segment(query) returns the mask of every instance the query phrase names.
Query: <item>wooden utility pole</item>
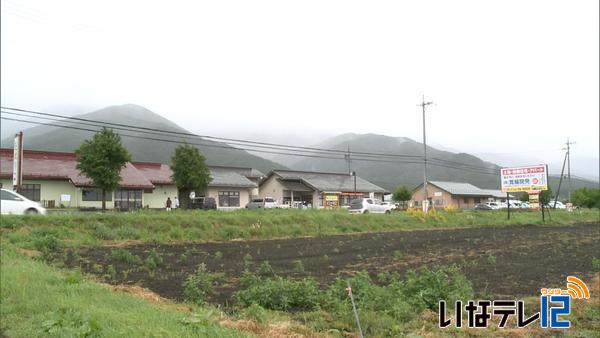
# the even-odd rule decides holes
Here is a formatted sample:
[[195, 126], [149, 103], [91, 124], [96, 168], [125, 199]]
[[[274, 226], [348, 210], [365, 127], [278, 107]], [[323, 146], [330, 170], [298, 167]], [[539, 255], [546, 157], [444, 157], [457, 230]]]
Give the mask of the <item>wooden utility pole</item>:
[[424, 181], [423, 179], [424, 201], [424, 212], [427, 212], [429, 207], [428, 203], [427, 182], [427, 157], [426, 134], [426, 126], [425, 117], [426, 107], [430, 105], [435, 104], [431, 101], [426, 102], [423, 94], [421, 103], [417, 105], [422, 107], [423, 131], [423, 142], [424, 150], [423, 159], [424, 163], [423, 168], [423, 175]]
[[[555, 210], [558, 199], [562, 183], [564, 173], [565, 165], [566, 162], [568, 157], [568, 151], [567, 151], [564, 158], [562, 167], [560, 177], [558, 188], [556, 194], [553, 208], [554, 208]], [[570, 196], [569, 199], [570, 201]]]
[[572, 186], [571, 177], [570, 162], [571, 164], [570, 157], [570, 145], [575, 144], [575, 142], [570, 142], [569, 138], [568, 137], [566, 144], [566, 148], [567, 154], [566, 152], [567, 163], [567, 167], [568, 187], [568, 201], [571, 202], [571, 198]]
[[350, 147], [348, 143], [347, 148], [347, 152], [344, 156], [345, 159], [347, 163], [348, 169], [348, 173], [352, 174], [351, 165], [351, 158]]

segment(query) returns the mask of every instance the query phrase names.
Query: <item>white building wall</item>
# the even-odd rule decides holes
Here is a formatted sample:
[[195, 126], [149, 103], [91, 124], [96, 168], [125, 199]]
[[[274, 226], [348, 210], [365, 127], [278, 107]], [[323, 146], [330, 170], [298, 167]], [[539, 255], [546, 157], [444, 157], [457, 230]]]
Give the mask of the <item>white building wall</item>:
[[[249, 202], [252, 188], [226, 187], [209, 187], [206, 192], [205, 196], [214, 198], [217, 204], [217, 208], [223, 210], [244, 208], [248, 202]], [[223, 207], [219, 205], [219, 194], [218, 196], [219, 191], [235, 191], [239, 192], [240, 202], [240, 207]]]
[[265, 197], [271, 197], [276, 200], [279, 205], [283, 204], [283, 185], [276, 179], [277, 175], [273, 175], [263, 183], [260, 187], [259, 192], [259, 196], [264, 198]]
[[153, 209], [164, 208], [166, 207], [166, 201], [169, 197], [173, 202], [174, 197], [178, 196], [178, 188], [174, 185], [155, 185], [155, 189], [150, 193], [145, 192], [142, 194], [143, 198], [143, 206]]

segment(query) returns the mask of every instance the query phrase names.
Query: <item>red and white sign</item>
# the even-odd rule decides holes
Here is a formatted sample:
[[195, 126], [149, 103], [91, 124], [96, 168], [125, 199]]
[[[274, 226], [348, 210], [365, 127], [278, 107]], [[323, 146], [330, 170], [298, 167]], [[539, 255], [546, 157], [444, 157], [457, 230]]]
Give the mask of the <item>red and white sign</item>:
[[548, 189], [547, 165], [537, 165], [535, 166], [505, 168], [501, 169], [501, 188], [502, 192], [513, 192], [532, 191], [536, 190], [543, 191]]

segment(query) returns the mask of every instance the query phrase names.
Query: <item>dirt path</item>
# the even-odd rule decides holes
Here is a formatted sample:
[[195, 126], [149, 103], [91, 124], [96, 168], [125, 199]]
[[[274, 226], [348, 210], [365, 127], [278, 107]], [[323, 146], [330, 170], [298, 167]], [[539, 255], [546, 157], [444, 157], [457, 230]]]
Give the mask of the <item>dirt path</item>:
[[[80, 259], [69, 254], [66, 262], [68, 266], [81, 265], [84, 271], [100, 275], [108, 282], [115, 284], [139, 284], [167, 298], [182, 299], [182, 282], [202, 261], [211, 272], [225, 272], [226, 282], [217, 288], [218, 294], [213, 301], [226, 305], [237, 286], [239, 277], [244, 269], [244, 260], [250, 260], [255, 267], [265, 260], [269, 262], [278, 275], [300, 277], [311, 276], [326, 284], [337, 276], [365, 269], [374, 274], [385, 271], [403, 273], [410, 269], [433, 264], [460, 264], [467, 277], [472, 281], [476, 292], [497, 295], [517, 296], [534, 294], [543, 286], [562, 286], [568, 274], [587, 278], [592, 276], [592, 258], [600, 258], [600, 223], [571, 226], [526, 226], [494, 227], [448, 230], [426, 230], [332, 236], [296, 239], [234, 241], [223, 243], [186, 244], [170, 245], [138, 244], [127, 246], [127, 250], [145, 260], [151, 250], [155, 249], [163, 258], [163, 264], [157, 270], [149, 271], [143, 264], [133, 265], [108, 260], [106, 256], [115, 247], [99, 247], [80, 250]], [[110, 263], [114, 266], [116, 273], [113, 280], [107, 276], [107, 267]]]

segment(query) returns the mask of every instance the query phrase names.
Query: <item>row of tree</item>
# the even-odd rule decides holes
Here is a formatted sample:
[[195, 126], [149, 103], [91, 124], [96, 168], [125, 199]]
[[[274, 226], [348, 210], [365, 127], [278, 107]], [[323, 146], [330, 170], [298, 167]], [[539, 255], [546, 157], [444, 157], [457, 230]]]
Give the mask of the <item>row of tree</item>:
[[[91, 180], [93, 185], [102, 190], [102, 210], [106, 210], [106, 193], [118, 189], [121, 178], [120, 172], [131, 159], [131, 155], [122, 144], [120, 136], [109, 129], [104, 128], [94, 135], [92, 139], [84, 141], [76, 151], [77, 162], [77, 169]], [[171, 161], [172, 179], [178, 189], [182, 208], [187, 208], [190, 204], [189, 195], [191, 191], [204, 191], [211, 181], [210, 172], [205, 162], [205, 158], [196, 147], [186, 144], [182, 144], [177, 147]]]

